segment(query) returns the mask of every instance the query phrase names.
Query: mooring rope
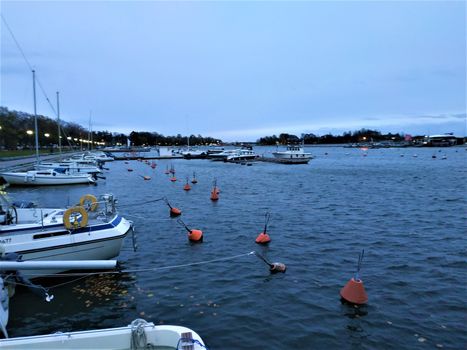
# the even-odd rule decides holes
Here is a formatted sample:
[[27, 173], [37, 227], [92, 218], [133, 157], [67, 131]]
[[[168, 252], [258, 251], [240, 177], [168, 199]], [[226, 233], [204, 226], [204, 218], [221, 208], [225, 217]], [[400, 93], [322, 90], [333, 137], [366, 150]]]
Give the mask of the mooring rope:
[[[48, 277], [66, 277], [81, 276], [73, 280], [58, 284], [45, 288], [46, 291], [56, 288], [69, 284], [74, 283], [82, 279], [95, 275], [103, 275], [122, 274], [146, 272], [156, 271], [163, 270], [179, 268], [203, 265], [212, 263], [216, 262], [232, 260], [243, 257], [256, 254], [252, 250], [251, 252], [220, 258], [197, 262], [159, 267], [136, 269], [128, 269], [117, 271], [105, 271], [101, 272], [81, 273], [67, 273], [48, 275]], [[24, 284], [20, 283], [16, 283], [17, 285], [43, 289], [45, 287], [39, 286], [31, 286]], [[39, 274], [28, 274], [28, 276], [44, 276], [38, 273]]]

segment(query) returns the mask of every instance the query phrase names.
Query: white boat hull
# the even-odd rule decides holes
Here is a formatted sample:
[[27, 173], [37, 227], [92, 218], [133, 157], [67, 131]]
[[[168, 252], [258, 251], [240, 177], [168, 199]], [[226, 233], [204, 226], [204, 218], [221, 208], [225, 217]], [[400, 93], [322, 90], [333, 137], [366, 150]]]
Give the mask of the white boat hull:
[[0, 176], [11, 185], [31, 186], [44, 185], [60, 185], [83, 184], [92, 184], [96, 182], [91, 176], [87, 174], [83, 175], [58, 175], [54, 176], [48, 175], [37, 175], [32, 172], [28, 172], [16, 173], [10, 172], [12, 173], [0, 173]]
[[[131, 349], [132, 329], [131, 325], [125, 327], [113, 328], [75, 332], [57, 333], [46, 335], [13, 338], [0, 340], [0, 348], [6, 350], [31, 349], [46, 349], [51, 350], [62, 349], [77, 349], [126, 350]], [[191, 333], [192, 337], [195, 341], [190, 349], [197, 350], [205, 349], [204, 343], [199, 335], [191, 329], [185, 327], [165, 325], [155, 326], [152, 322], [143, 327], [146, 338], [146, 346], [143, 348], [156, 348], [161, 347], [165, 348], [182, 349], [185, 347], [180, 346], [182, 337], [184, 339], [186, 333]]]
[[[2, 229], [0, 232], [0, 244], [4, 247], [5, 253], [15, 253], [22, 254], [22, 261], [41, 261], [45, 260], [49, 261], [66, 260], [103, 260], [116, 258], [119, 255], [124, 239], [131, 228], [131, 223], [122, 217], [117, 215], [108, 223], [104, 223], [81, 228], [74, 231], [66, 230], [62, 224], [47, 226], [43, 229], [31, 228], [29, 233], [23, 229], [19, 232], [15, 232], [14, 225], [9, 229]], [[49, 270], [41, 270], [21, 271], [25, 277], [36, 278], [58, 273], [63, 272], [63, 269], [51, 269]]]

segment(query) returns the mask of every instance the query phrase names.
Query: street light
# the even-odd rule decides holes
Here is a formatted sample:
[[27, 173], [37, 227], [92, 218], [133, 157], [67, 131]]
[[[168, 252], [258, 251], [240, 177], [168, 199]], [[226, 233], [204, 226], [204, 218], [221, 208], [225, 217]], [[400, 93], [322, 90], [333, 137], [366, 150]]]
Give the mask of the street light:
[[32, 135], [33, 133], [33, 131], [32, 130], [28, 130], [25, 132], [29, 135]]
[[44, 136], [48, 138], [50, 135], [49, 133], [45, 133]]

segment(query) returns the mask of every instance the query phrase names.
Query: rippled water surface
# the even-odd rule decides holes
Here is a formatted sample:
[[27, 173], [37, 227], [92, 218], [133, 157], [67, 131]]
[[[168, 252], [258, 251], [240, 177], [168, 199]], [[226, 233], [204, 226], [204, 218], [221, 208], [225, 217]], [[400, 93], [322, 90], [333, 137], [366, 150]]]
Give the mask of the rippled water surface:
[[[127, 270], [181, 265], [233, 256], [257, 250], [272, 260], [286, 263], [286, 274], [270, 275], [267, 266], [251, 254], [233, 259], [191, 266], [119, 275], [93, 276], [52, 289], [55, 299], [49, 304], [20, 289], [12, 300], [9, 329], [12, 336], [127, 325], [137, 317], [156, 323], [184, 325], [197, 331], [211, 349], [384, 349], [467, 348], [466, 314], [467, 278], [466, 235], [466, 150], [462, 148], [434, 149], [381, 149], [364, 151], [337, 147], [317, 147], [310, 150], [316, 157], [307, 165], [290, 166], [270, 163], [258, 163], [248, 166], [203, 160], [160, 160], [155, 170], [138, 161], [108, 163], [107, 180], [99, 180], [98, 186], [84, 186], [28, 189], [11, 187], [8, 191], [14, 200], [33, 200], [45, 206], [63, 206], [74, 203], [85, 193], [101, 194], [111, 192], [118, 196], [121, 215], [135, 221], [139, 250], [132, 252], [130, 236], [126, 239], [120, 259]], [[355, 271], [356, 260], [361, 249], [366, 249], [361, 275], [369, 297], [368, 306], [358, 309], [341, 304], [338, 293]], [[143, 203], [166, 195], [173, 205], [182, 208], [185, 224], [204, 231], [204, 243], [192, 245], [188, 242], [185, 231], [168, 214], [168, 208], [163, 202]], [[266, 211], [272, 213], [269, 229], [273, 241], [266, 247], [256, 245], [253, 240], [262, 230]], [[219, 202], [211, 202], [208, 195], [215, 177], [221, 190]], [[182, 190], [185, 180], [195, 171], [199, 181], [189, 193]], [[171, 183], [163, 171], [173, 164], [179, 181]], [[258, 147], [257, 153], [269, 153], [273, 149]], [[151, 175], [151, 181], [144, 181], [140, 175]], [[60, 278], [50, 284], [64, 283]]]

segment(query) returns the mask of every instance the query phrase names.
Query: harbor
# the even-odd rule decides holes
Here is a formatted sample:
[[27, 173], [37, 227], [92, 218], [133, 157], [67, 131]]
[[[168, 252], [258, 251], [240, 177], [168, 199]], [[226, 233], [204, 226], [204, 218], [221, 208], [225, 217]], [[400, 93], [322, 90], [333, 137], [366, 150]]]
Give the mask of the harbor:
[[[4, 189], [12, 199], [38, 203], [46, 207], [67, 207], [77, 202], [85, 194], [96, 196], [111, 192], [118, 200], [117, 209], [121, 215], [134, 223], [138, 248], [135, 253], [131, 236], [126, 237], [118, 259], [123, 269], [135, 272], [123, 273], [54, 278], [45, 285], [55, 297], [49, 304], [20, 287], [11, 301], [12, 314], [8, 325], [10, 337], [92, 329], [129, 325], [135, 318], [143, 318], [157, 325], [178, 324], [196, 330], [210, 348], [236, 349], [238, 342], [258, 349], [265, 341], [272, 350], [299, 346], [305, 342], [312, 347], [326, 345], [331, 348], [352, 338], [352, 343], [365, 347], [370, 336], [372, 348], [384, 348], [386, 334], [393, 331], [404, 343], [393, 342], [395, 346], [403, 346], [409, 339], [413, 348], [428, 345], [454, 348], [464, 341], [461, 318], [451, 318], [453, 308], [462, 310], [462, 290], [454, 286], [462, 282], [462, 251], [451, 247], [452, 243], [463, 241], [462, 213], [455, 209], [466, 204], [456, 189], [463, 185], [462, 164], [465, 159], [465, 148], [425, 149], [402, 149], [351, 150], [335, 147], [320, 147], [311, 149], [314, 157], [308, 164], [292, 166], [258, 161], [251, 167], [202, 159], [157, 160], [155, 169], [142, 160], [106, 162], [105, 180], [98, 180], [96, 185], [38, 187], [31, 189], [11, 186]], [[357, 254], [363, 247], [366, 256], [360, 273], [368, 293], [368, 305], [356, 309], [340, 303], [339, 291], [354, 272]], [[204, 232], [203, 244], [190, 243], [182, 226], [172, 217], [162, 197], [167, 198], [172, 206], [180, 209], [183, 222]], [[254, 250], [271, 260], [287, 264], [286, 274], [273, 275], [259, 259], [248, 254]], [[272, 241], [266, 246], [257, 245], [255, 239], [262, 229], [265, 212], [271, 213], [267, 231]], [[209, 197], [214, 178], [220, 190], [217, 201], [213, 202]], [[271, 154], [276, 148], [254, 147], [257, 154]], [[174, 167], [176, 180], [172, 182], [165, 170]], [[227, 329], [237, 329], [235, 345]], [[306, 326], [311, 332], [297, 333], [292, 330]], [[184, 191], [186, 177], [190, 179], [191, 191]], [[449, 213], [449, 225], [442, 225], [444, 213]], [[443, 285], [448, 294], [439, 292], [433, 285]], [[330, 337], [323, 337], [321, 328], [324, 324]], [[419, 203], [431, 203], [427, 210], [420, 208]], [[197, 184], [191, 184], [192, 173], [196, 173]], [[446, 158], [432, 158], [433, 152]], [[262, 328], [261, 337], [253, 330]], [[388, 208], [387, 202], [399, 204]], [[380, 195], [382, 185], [386, 195]]]
[[467, 349], [466, 304], [467, 115], [465, 110], [466, 2], [331, 2], [115, 1], [55, 2], [39, 0], [33, 2], [5, 1], [1, 10], [0, 173], [0, 350], [154, 350], [463, 349]]

